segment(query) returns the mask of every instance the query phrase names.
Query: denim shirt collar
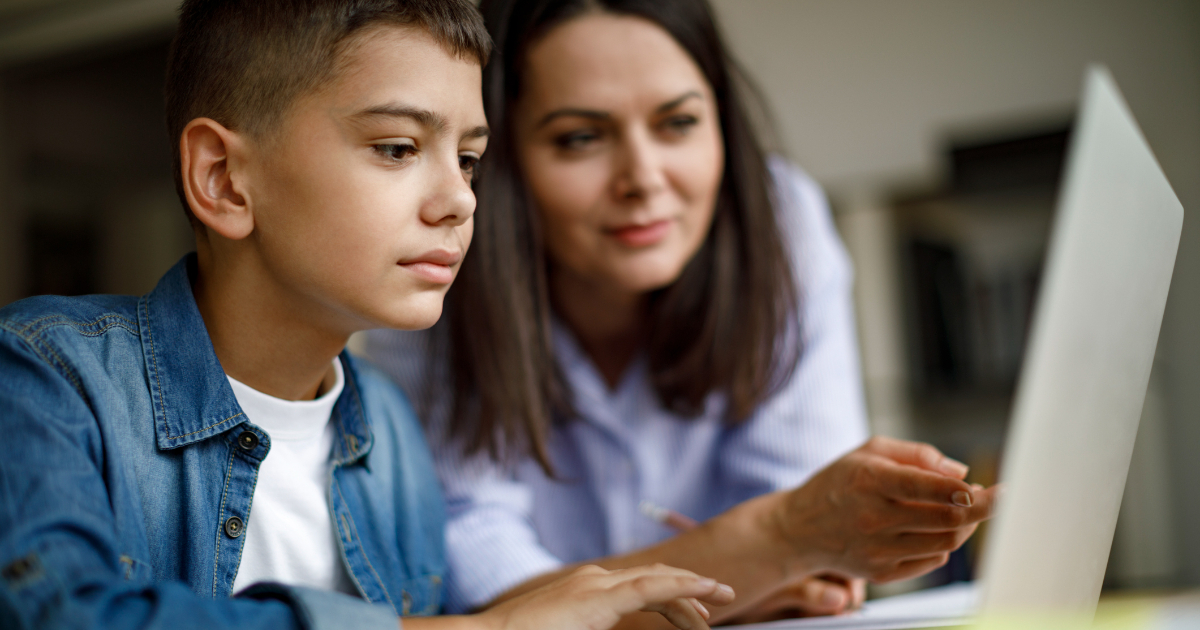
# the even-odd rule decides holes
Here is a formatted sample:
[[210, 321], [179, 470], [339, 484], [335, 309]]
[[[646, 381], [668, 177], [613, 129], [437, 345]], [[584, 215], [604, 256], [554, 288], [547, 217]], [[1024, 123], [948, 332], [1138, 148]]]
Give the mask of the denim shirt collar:
[[[152, 291], [138, 301], [138, 319], [142, 334], [142, 349], [154, 411], [155, 432], [158, 448], [164, 450], [190, 445], [223, 433], [248, 421], [236, 399], [218, 359], [194, 298], [191, 281], [197, 271], [195, 254], [188, 254], [171, 268]], [[358, 391], [354, 362], [345, 351], [341, 356], [347, 383], [335, 406], [333, 417], [338, 438], [335, 442], [333, 456], [335, 463], [344, 464], [359, 459], [369, 452], [373, 439]]]

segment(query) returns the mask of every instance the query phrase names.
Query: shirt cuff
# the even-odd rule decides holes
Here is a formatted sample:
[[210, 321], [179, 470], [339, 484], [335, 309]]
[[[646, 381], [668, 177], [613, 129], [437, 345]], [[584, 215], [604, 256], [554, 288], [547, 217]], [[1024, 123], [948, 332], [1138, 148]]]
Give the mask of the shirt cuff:
[[302, 627], [308, 630], [340, 630], [346, 628], [353, 628], [365, 630], [397, 630], [401, 626], [396, 613], [390, 606], [373, 604], [359, 598], [336, 592], [271, 583], [257, 583], [240, 592], [236, 597], [259, 600], [270, 599], [282, 600], [292, 606]]

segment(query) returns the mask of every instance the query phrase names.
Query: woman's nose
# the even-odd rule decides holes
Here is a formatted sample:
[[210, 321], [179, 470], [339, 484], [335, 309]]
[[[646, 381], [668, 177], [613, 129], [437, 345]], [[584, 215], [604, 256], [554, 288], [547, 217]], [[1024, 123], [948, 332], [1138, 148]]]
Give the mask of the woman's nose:
[[627, 134], [617, 155], [618, 164], [615, 170], [614, 191], [619, 199], [646, 199], [665, 188], [665, 177], [661, 151], [647, 130], [634, 130]]

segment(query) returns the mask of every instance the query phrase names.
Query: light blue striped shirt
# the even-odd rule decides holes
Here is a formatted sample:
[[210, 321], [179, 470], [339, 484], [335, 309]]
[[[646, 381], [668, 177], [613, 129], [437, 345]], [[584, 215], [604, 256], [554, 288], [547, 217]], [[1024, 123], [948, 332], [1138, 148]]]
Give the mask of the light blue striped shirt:
[[[867, 429], [852, 311], [850, 263], [833, 226], [824, 195], [807, 175], [779, 158], [770, 160], [779, 214], [799, 290], [802, 355], [792, 379], [743, 423], [732, 427], [723, 421], [724, 395], [711, 393], [699, 418], [684, 418], [662, 408], [648, 379], [645, 360], [636, 360], [615, 389], [610, 389], [567, 329], [559, 324], [554, 331], [554, 347], [581, 417], [554, 429], [548, 446], [560, 481], [549, 480], [531, 459], [510, 468], [496, 465], [484, 455], [467, 458], [433, 436], [432, 441], [447, 502], [447, 611], [460, 613], [484, 604], [517, 584], [566, 564], [632, 551], [663, 540], [674, 532], [638, 512], [641, 501], [649, 501], [702, 521], [757, 495], [802, 484], [814, 472], [867, 439]], [[374, 331], [368, 335], [368, 355], [397, 380], [414, 401], [431, 400], [425, 411], [435, 427], [447, 417], [448, 401], [429, 388], [445, 383], [445, 362], [428, 356], [428, 333]]]

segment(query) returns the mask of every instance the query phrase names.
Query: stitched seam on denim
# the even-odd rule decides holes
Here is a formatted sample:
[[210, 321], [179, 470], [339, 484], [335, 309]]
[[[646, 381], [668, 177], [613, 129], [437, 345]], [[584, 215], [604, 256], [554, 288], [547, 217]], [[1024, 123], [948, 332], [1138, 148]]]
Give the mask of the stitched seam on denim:
[[162, 415], [162, 421], [168, 432], [168, 439], [170, 429], [165, 408], [165, 404], [159, 369], [157, 363], [157, 354], [153, 337], [149, 311], [150, 295], [146, 295], [143, 307], [145, 314], [147, 324], [146, 329], [146, 335], [150, 342], [151, 348], [151, 357], [154, 368], [154, 375], [157, 388], [157, 393], [159, 405]]
[[[367, 566], [377, 581], [379, 586], [388, 602], [391, 606], [394, 612], [398, 611], [387, 590], [382, 579], [372, 565], [363, 545], [361, 539], [358, 535], [354, 522], [351, 518], [345, 520], [349, 524], [351, 537], [356, 541], [360, 549], [360, 552]], [[340, 489], [340, 485], [334, 480], [334, 486], [344, 504], [345, 500]]]
[[335, 407], [333, 413], [337, 414], [339, 422], [335, 423], [342, 443], [347, 456], [334, 464], [343, 465], [349, 463], [352, 459], [354, 454], [351, 450], [347, 438], [348, 433], [345, 428], [345, 421], [342, 414]]
[[218, 514], [217, 525], [216, 549], [214, 563], [214, 569], [212, 591], [214, 597], [216, 597], [217, 582], [219, 573], [220, 559], [221, 538], [224, 528], [224, 509], [227, 496], [234, 458], [236, 454], [234, 450], [237, 446], [231, 446], [228, 465]]
[[[247, 516], [245, 520], [243, 537], [245, 537], [248, 531], [252, 514], [252, 508], [253, 500], [261, 467], [255, 466], [254, 485], [251, 490], [250, 503], [247, 510]], [[245, 540], [243, 540], [238, 552], [237, 563], [238, 569], [240, 572], [240, 562], [245, 549]], [[237, 454], [237, 447], [232, 447], [232, 453]], [[234, 580], [236, 581], [237, 574], [235, 571]]]
[[[122, 316], [114, 314], [105, 315], [89, 322], [77, 322], [62, 314], [58, 313], [41, 317], [31, 321], [19, 328], [6, 325], [6, 328], [19, 335], [28, 339], [39, 334], [48, 328], [59, 326], [68, 326], [73, 328], [81, 334], [92, 336], [100, 334], [113, 327], [121, 327], [137, 335], [137, 323]], [[94, 333], [87, 333], [82, 329], [93, 327], [102, 322], [111, 319], [119, 320]]]
[[[368, 439], [373, 440], [373, 433], [370, 426], [367, 421], [367, 417], [364, 406], [358, 394], [357, 387], [357, 379], [352, 377], [347, 377], [346, 388], [350, 390], [350, 393], [359, 412], [360, 417], [364, 426], [367, 430], [368, 435]], [[339, 423], [339, 431], [347, 452], [354, 456], [353, 459], [357, 459], [360, 455], [357, 453], [352, 453], [346, 440], [347, 433], [343, 423]], [[349, 375], [349, 365], [344, 366], [344, 372]], [[345, 462], [351, 461], [350, 457]]]
[[97, 337], [101, 336], [114, 328], [120, 328], [136, 336], [138, 334], [136, 330], [127, 326], [123, 323], [112, 323], [93, 331], [86, 331], [77, 329], [77, 333], [86, 337]]
[[346, 571], [348, 575], [357, 588], [360, 595], [363, 595], [365, 600], [365, 589], [357, 576], [349, 565], [349, 560], [345, 548], [345, 544], [343, 530], [348, 534], [349, 530], [349, 523], [344, 514], [336, 514], [340, 518], [335, 519], [335, 528], [339, 519], [343, 529], [339, 530], [338, 541], [338, 545], [341, 552]]
[[327, 498], [328, 507], [334, 527], [338, 528], [339, 520], [343, 526], [338, 530], [337, 543], [343, 565], [347, 574], [358, 590], [358, 594], [365, 596], [365, 591], [361, 582], [351, 568], [346, 547], [345, 538], [349, 530], [349, 524], [343, 513], [339, 514], [332, 495], [333, 487], [336, 483], [335, 476], [339, 465], [334, 462], [329, 472], [329, 480], [330, 494]]
[[[62, 357], [51, 343], [42, 337], [42, 333], [49, 328], [64, 326], [71, 327], [78, 334], [88, 337], [98, 337], [115, 327], [121, 328], [136, 336], [138, 331], [125, 325], [129, 320], [121, 316], [112, 314], [103, 316], [86, 323], [78, 323], [60, 314], [55, 314], [41, 317], [19, 328], [5, 324], [0, 326], [24, 341], [44, 362], [55, 367], [60, 374], [69, 380], [81, 397], [87, 400], [87, 395], [77, 374]], [[121, 320], [94, 331], [85, 331], [84, 328], [92, 327], [108, 319]], [[46, 356], [46, 352], [53, 356], [53, 360]]]
[[[12, 334], [25, 344], [28, 349], [44, 363], [53, 368], [58, 373], [69, 380], [81, 397], [87, 400], [87, 396], [77, 375], [48, 342], [37, 335], [27, 337], [20, 331], [10, 326], [0, 324], [0, 328]], [[47, 356], [48, 352], [53, 358]]]
[[126, 555], [120, 555], [119, 562], [126, 565], [126, 569], [125, 573], [124, 578], [127, 581], [132, 578], [133, 566], [133, 559]]
[[168, 435], [166, 439], [173, 440], [178, 440], [209, 430], [216, 428], [239, 417], [244, 415], [244, 412], [240, 412], [214, 424], [183, 435], [175, 436]]

